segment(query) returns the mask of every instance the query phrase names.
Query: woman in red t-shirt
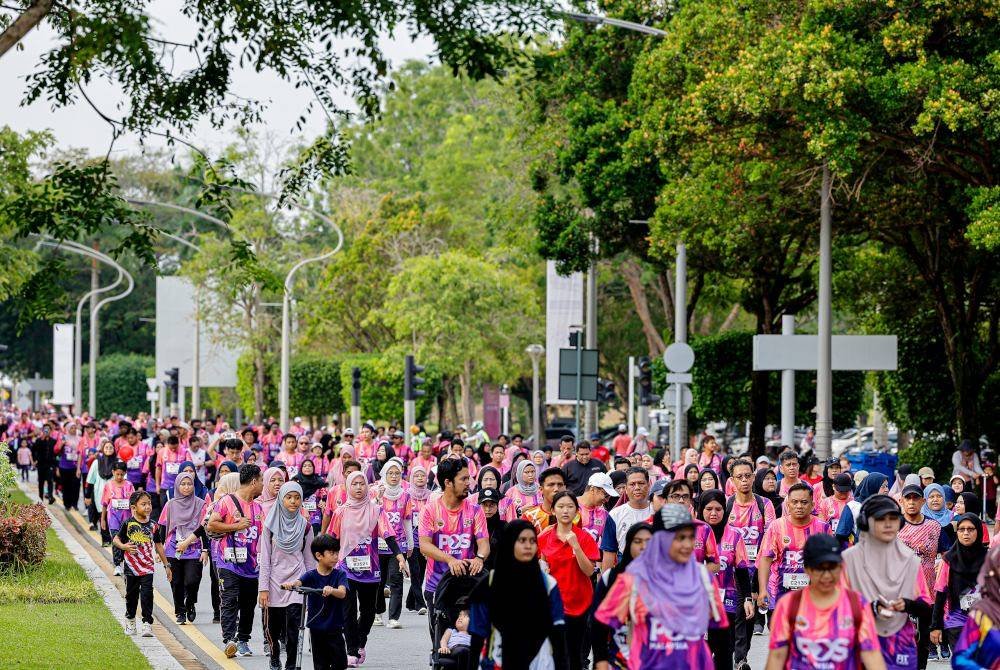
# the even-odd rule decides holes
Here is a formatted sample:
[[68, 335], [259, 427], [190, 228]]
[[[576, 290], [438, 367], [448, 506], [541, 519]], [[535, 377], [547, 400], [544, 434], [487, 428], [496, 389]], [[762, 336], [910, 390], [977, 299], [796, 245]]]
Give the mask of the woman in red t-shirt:
[[569, 653], [569, 670], [582, 670], [590, 650], [590, 641], [587, 635], [587, 611], [593, 599], [593, 584], [591, 579], [595, 570], [595, 563], [600, 559], [600, 551], [595, 541], [589, 533], [572, 523], [579, 511], [579, 505], [575, 495], [568, 491], [562, 491], [553, 496], [552, 507], [557, 524], [549, 527], [538, 536], [540, 557], [547, 563], [549, 574], [556, 580], [563, 602], [566, 625], [567, 648]]

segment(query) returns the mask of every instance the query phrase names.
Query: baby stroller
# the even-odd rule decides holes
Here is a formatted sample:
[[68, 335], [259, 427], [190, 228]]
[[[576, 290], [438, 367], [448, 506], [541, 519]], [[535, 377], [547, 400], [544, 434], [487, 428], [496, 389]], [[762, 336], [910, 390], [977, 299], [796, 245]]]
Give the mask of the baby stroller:
[[477, 575], [472, 576], [468, 575], [456, 576], [448, 572], [441, 579], [436, 589], [434, 599], [434, 615], [431, 623], [433, 631], [433, 646], [431, 658], [431, 664], [434, 670], [465, 670], [469, 665], [468, 655], [451, 655], [439, 653], [440, 644], [446, 630], [452, 626], [460, 611], [469, 609], [470, 603], [474, 601], [478, 592], [483, 592], [488, 579], [488, 572], [484, 570]]

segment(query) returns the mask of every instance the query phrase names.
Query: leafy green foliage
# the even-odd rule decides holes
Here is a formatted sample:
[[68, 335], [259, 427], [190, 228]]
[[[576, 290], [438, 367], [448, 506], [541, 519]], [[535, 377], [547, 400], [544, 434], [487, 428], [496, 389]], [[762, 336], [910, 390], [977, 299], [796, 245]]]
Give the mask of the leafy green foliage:
[[341, 389], [341, 363], [339, 359], [315, 355], [301, 354], [291, 358], [289, 369], [289, 407], [291, 414], [317, 417], [338, 414], [346, 410]]
[[[351, 402], [352, 367], [358, 367], [361, 371], [361, 420], [392, 420], [401, 421], [403, 416], [404, 354], [387, 353], [379, 355], [355, 355], [343, 357], [340, 369], [340, 378], [342, 401], [345, 407], [350, 408]], [[421, 376], [425, 381], [421, 388], [427, 393], [415, 401], [417, 422], [426, 420], [441, 389], [441, 373], [436, 366], [427, 365]], [[418, 358], [418, 363], [424, 362]]]
[[[110, 354], [99, 358], [96, 371], [97, 393], [96, 416], [109, 416], [113, 411], [132, 416], [149, 409], [149, 402], [145, 399], [146, 387], [145, 380], [150, 374], [155, 363], [153, 357], [134, 354]], [[89, 398], [89, 364], [83, 364], [82, 369], [82, 398]]]
[[[248, 351], [240, 355], [237, 361], [237, 379], [236, 392], [240, 402], [240, 407], [247, 416], [255, 416], [255, 410], [259, 412], [260, 417], [276, 416], [279, 412], [279, 392], [278, 385], [280, 378], [279, 362], [276, 356], [270, 355], [265, 358], [263, 367], [265, 383], [262, 387], [257, 384], [255, 375], [256, 371], [252, 353]], [[256, 406], [257, 390], [261, 392], [262, 404]]]

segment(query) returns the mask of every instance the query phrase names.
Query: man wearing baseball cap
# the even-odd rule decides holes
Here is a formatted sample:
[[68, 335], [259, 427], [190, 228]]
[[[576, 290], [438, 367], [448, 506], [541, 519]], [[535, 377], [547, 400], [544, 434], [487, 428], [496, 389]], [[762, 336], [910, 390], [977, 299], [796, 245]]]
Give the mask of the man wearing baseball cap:
[[844, 509], [853, 498], [854, 483], [850, 473], [840, 473], [834, 478], [833, 487], [833, 495], [821, 498], [817, 506], [817, 516], [832, 526], [838, 522]]
[[[771, 619], [771, 634], [767, 668], [860, 668], [885, 668], [878, 640], [871, 608], [865, 606], [857, 594], [841, 586], [843, 560], [838, 540], [824, 532], [808, 536], [803, 548], [803, 564], [809, 583], [803, 588], [789, 593], [778, 600]], [[835, 665], [830, 662], [831, 657], [839, 659]]]
[[925, 466], [917, 470], [921, 481], [921, 486], [926, 487], [934, 483], [935, 479], [935, 474], [932, 468]]
[[[925, 502], [923, 487], [911, 484], [904, 487], [901, 492], [900, 506], [903, 514], [903, 523], [897, 537], [919, 557], [921, 566], [921, 576], [925, 581], [929, 593], [935, 593], [934, 586], [936, 575], [936, 561], [942, 528], [941, 524], [925, 516], [922, 512]], [[917, 642], [918, 668], [925, 668], [930, 650], [929, 640], [931, 617], [926, 614], [917, 616], [918, 635]], [[922, 468], [918, 473], [922, 478], [925, 471], [931, 468]]]
[[603, 472], [599, 472], [591, 475], [587, 482], [583, 495], [578, 498], [581, 527], [590, 533], [595, 541], [600, 539], [607, 521], [608, 512], [604, 505], [610, 499], [619, 496], [609, 475]]

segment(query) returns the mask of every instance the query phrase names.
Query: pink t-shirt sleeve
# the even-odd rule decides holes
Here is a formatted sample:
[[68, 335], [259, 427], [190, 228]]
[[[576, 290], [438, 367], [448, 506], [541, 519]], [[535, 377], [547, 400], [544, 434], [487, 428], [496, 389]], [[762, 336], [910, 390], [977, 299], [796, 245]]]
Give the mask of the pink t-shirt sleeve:
[[934, 585], [934, 590], [937, 592], [947, 592], [950, 572], [949, 564], [943, 560], [940, 564], [936, 579]]
[[434, 534], [433, 513], [432, 515], [431, 509], [434, 503], [430, 503], [425, 505], [419, 516], [418, 531], [419, 537], [423, 537], [432, 538]]
[[790, 634], [788, 618], [788, 610], [791, 597], [786, 597], [778, 600], [772, 616], [770, 620], [771, 636], [770, 635], [769, 649], [775, 649], [787, 647], [789, 643]]
[[488, 529], [485, 514], [481, 508], [477, 507], [475, 512], [473, 528], [476, 539], [482, 539], [488, 537]]
[[629, 617], [629, 604], [631, 592], [631, 577], [625, 574], [620, 574], [603, 601], [596, 610], [595, 618], [613, 629], [617, 629], [628, 623]]
[[100, 501], [102, 508], [107, 508], [112, 498], [112, 492], [110, 486], [105, 486], [102, 493], [102, 497]]
[[881, 649], [876, 630], [874, 618], [871, 608], [862, 606], [861, 611], [862, 624], [858, 634], [858, 640], [861, 651], [871, 651]]
[[930, 604], [933, 604], [933, 599], [928, 587], [926, 579], [923, 578], [922, 570], [918, 572], [918, 576], [915, 581], [914, 596], [914, 600], [922, 600]]
[[709, 531], [705, 541], [705, 562], [718, 564], [720, 562], [717, 542], [713, 532]]

